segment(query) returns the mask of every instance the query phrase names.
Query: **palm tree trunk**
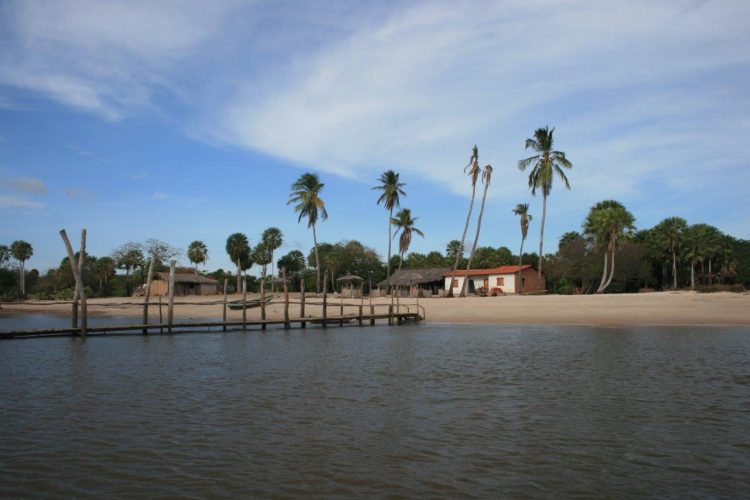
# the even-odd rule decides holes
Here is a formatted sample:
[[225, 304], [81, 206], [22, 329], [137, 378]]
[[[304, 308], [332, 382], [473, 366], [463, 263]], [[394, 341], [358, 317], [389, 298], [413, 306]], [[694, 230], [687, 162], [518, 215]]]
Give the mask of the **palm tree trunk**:
[[605, 287], [605, 284], [608, 274], [609, 263], [608, 265], [609, 250], [607, 248], [604, 253], [604, 267], [601, 281], [599, 286], [597, 289], [596, 293], [602, 293]]
[[609, 276], [602, 290], [602, 292], [608, 288], [612, 281], [614, 275], [615, 267], [616, 240], [614, 235], [611, 237], [613, 238], [611, 248], [612, 255], [611, 256], [611, 267]]
[[317, 239], [315, 225], [314, 223], [312, 226], [314, 242], [314, 248], [316, 263], [316, 293], [320, 293], [320, 265], [318, 252]]
[[392, 241], [392, 220], [393, 208], [391, 208], [389, 212], [388, 225], [388, 246], [387, 269], [386, 292], [387, 294], [390, 290], [390, 276], [391, 266], [390, 259], [391, 261]]
[[[540, 234], [539, 253], [538, 264], [539, 262], [538, 271], [538, 283], [541, 284], [542, 273], [543, 263], [543, 243], [545, 222], [546, 218], [547, 200], [547, 194], [545, 191], [543, 194], [543, 209], [541, 223]], [[545, 288], [546, 290], [546, 283]]]
[[672, 248], [672, 257], [673, 257], [672, 261], [673, 283], [673, 290], [677, 290], [677, 276], [676, 257], [676, 253], [675, 248], [673, 243]]
[[237, 261], [237, 284], [236, 293], [240, 293], [241, 291], [241, 266], [240, 259], [238, 256]]
[[19, 267], [20, 274], [21, 290], [21, 294], [22, 298], [25, 298], [25, 280], [24, 261], [20, 261], [20, 269]]
[[457, 253], [452, 272], [449, 289], [447, 296], [449, 297], [453, 297], [453, 283], [455, 280], [458, 264], [460, 260], [461, 255], [463, 254], [465, 239], [469, 224], [475, 198], [475, 184], [472, 187], [472, 195], [468, 212], [460, 244], [460, 248], [458, 253]]
[[[400, 259], [399, 266], [397, 272], [395, 281], [396, 283], [396, 292], [395, 294], [397, 298], [397, 311], [398, 313], [398, 308], [400, 304], [400, 285], [398, 284], [398, 280], [400, 276], [400, 271], [402, 267], [403, 261], [403, 252], [401, 252], [400, 255]], [[391, 303], [393, 306], [393, 295], [392, 293], [391, 300], [392, 298]]]
[[517, 272], [518, 277], [516, 285], [516, 294], [522, 294], [522, 283], [521, 272], [522, 260], [523, 250], [525, 238], [522, 237], [522, 239], [519, 253], [518, 274]]
[[713, 258], [709, 257], [709, 262], [708, 269], [709, 277], [708, 275], [709, 281], [709, 285], [711, 285], [713, 281], [712, 268], [712, 259]]
[[695, 267], [695, 259], [691, 259], [691, 290], [695, 290], [695, 271], [694, 273]]
[[[272, 250], [271, 255], [271, 265], [272, 271], [271, 275], [273, 279], [275, 273], [274, 268], [273, 256], [274, 252]], [[272, 288], [271, 292], [274, 293], [275, 291], [275, 284], [273, 280], [272, 283]]]
[[[489, 185], [489, 183], [485, 183], [482, 200], [480, 208], [480, 211], [477, 223], [477, 228], [475, 236], [469, 258], [467, 264], [466, 273], [468, 279], [469, 272], [471, 265], [477, 246], [478, 240], [480, 235], [482, 218], [485, 206], [486, 196]], [[460, 296], [465, 296], [466, 294], [467, 280], [464, 280]]]

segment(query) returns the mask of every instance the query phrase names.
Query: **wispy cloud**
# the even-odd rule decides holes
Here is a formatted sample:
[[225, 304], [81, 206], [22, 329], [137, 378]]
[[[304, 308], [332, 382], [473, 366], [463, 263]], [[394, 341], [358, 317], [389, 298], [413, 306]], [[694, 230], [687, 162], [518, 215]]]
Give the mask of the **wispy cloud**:
[[97, 196], [96, 192], [88, 189], [75, 187], [69, 187], [65, 189], [66, 195], [70, 198], [79, 200], [88, 201], [95, 199]]
[[0, 208], [4, 208], [9, 209], [14, 208], [41, 209], [45, 207], [45, 204], [20, 196], [0, 194]]
[[0, 185], [4, 188], [29, 194], [34, 194], [38, 195], [43, 194], [47, 194], [48, 190], [46, 185], [40, 179], [22, 176], [20, 177], [0, 177]]
[[171, 199], [172, 195], [160, 190], [155, 190], [151, 196], [151, 199], [156, 200], [164, 200]]

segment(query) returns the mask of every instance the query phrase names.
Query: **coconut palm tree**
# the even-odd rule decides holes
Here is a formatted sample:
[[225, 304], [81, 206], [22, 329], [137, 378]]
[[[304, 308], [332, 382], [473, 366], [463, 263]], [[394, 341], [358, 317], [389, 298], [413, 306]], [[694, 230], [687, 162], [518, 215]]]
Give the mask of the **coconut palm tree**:
[[522, 294], [521, 277], [521, 269], [524, 243], [527, 236], [529, 224], [533, 219], [532, 215], [528, 213], [529, 206], [528, 202], [523, 204], [517, 204], [513, 211], [514, 214], [520, 216], [520, 220], [522, 239], [519, 253], [517, 287], [517, 293]]
[[301, 175], [297, 181], [291, 187], [292, 191], [288, 203], [289, 205], [294, 204], [294, 210], [299, 213], [298, 223], [305, 217], [308, 219], [308, 228], [312, 229], [314, 241], [314, 246], [316, 262], [316, 292], [320, 293], [321, 284], [320, 281], [320, 263], [318, 253], [318, 249], [316, 231], [316, 225], [319, 219], [325, 221], [328, 217], [324, 202], [320, 197], [320, 193], [326, 184], [320, 182], [317, 174], [310, 173], [306, 173]]
[[[270, 251], [271, 267], [271, 275], [274, 276], [274, 259], [273, 257], [275, 250], [281, 247], [283, 243], [283, 234], [277, 227], [270, 227], [263, 232], [261, 238]], [[272, 281], [272, 292], [275, 286]]]
[[[482, 199], [480, 207], [480, 212], [478, 218], [475, 236], [467, 264], [466, 271], [466, 275], [468, 276], [472, 261], [475, 254], [480, 233], [482, 220], [486, 201], [486, 196], [491, 180], [493, 169], [492, 165], [487, 164], [482, 171], [482, 180], [484, 187]], [[467, 287], [468, 279], [464, 279], [460, 296], [465, 296]]]
[[696, 264], [701, 263], [702, 268], [705, 260], [709, 259], [709, 276], [712, 271], [711, 257], [718, 252], [721, 236], [721, 232], [716, 228], [708, 224], [696, 224], [688, 227], [685, 232], [684, 237], [685, 242], [684, 251], [684, 255], [690, 263], [691, 273], [691, 289], [695, 290], [695, 268]]
[[584, 233], [595, 241], [596, 246], [604, 252], [604, 266], [602, 278], [596, 293], [603, 293], [610, 284], [613, 278], [615, 269], [615, 258], [618, 242], [627, 236], [634, 228], [635, 218], [622, 204], [614, 200], [603, 200], [592, 207], [584, 223]]
[[265, 289], [265, 280], [267, 273], [267, 266], [272, 263], [273, 257], [272, 259], [273, 250], [269, 241], [263, 240], [256, 245], [252, 253], [254, 263], [258, 264], [261, 268], [261, 289]]
[[654, 232], [662, 243], [663, 249], [671, 253], [672, 263], [673, 289], [677, 289], [677, 251], [683, 239], [686, 230], [688, 226], [685, 219], [678, 217], [671, 217], [662, 221], [653, 228]]
[[536, 130], [533, 138], [526, 138], [525, 149], [531, 149], [538, 154], [519, 161], [518, 166], [521, 171], [525, 171], [527, 167], [532, 166], [528, 180], [528, 185], [531, 190], [532, 195], [536, 195], [536, 190], [541, 189], [543, 197], [543, 207], [540, 231], [538, 278], [541, 284], [543, 261], [543, 250], [544, 230], [546, 218], [547, 199], [551, 191], [554, 176], [557, 174], [563, 182], [566, 188], [570, 190], [570, 185], [563, 168], [570, 169], [574, 166], [566, 157], [564, 152], [553, 150], [553, 140], [554, 126], [551, 130], [547, 126]]
[[406, 192], [402, 188], [407, 184], [399, 182], [399, 174], [392, 170], [382, 173], [378, 181], [380, 184], [371, 189], [381, 191], [381, 195], [377, 201], [378, 205], [382, 204], [388, 212], [388, 243], [387, 266], [387, 283], [390, 283], [390, 275], [391, 269], [390, 265], [392, 242], [392, 226], [393, 212], [394, 208], [400, 208], [400, 196], [406, 196]]
[[248, 238], [242, 233], [237, 232], [230, 235], [226, 242], [226, 251], [230, 258], [237, 266], [237, 280], [236, 291], [241, 292], [241, 280], [242, 270], [251, 267], [251, 250]]
[[[481, 170], [478, 163], [478, 147], [475, 145], [472, 150], [469, 164], [464, 168], [464, 172], [468, 174], [471, 180], [472, 186], [472, 194], [466, 220], [460, 243], [462, 251], [465, 247], [465, 240], [474, 204], [476, 190], [476, 186]], [[453, 284], [455, 280], [458, 265], [462, 252], [456, 255], [452, 271], [449, 289], [447, 296], [449, 297], [453, 297]]]
[[446, 246], [446, 262], [452, 262], [456, 260], [456, 257], [460, 259], [463, 255], [463, 249], [460, 240], [451, 240]]
[[[399, 288], [398, 283], [400, 272], [404, 259], [404, 255], [408, 250], [414, 233], [424, 238], [424, 233], [414, 226], [417, 219], [417, 217], [412, 218], [411, 211], [405, 208], [398, 211], [396, 215], [392, 220], [392, 224], [396, 227], [396, 233], [394, 237], [400, 235], [399, 240], [399, 250], [400, 258], [399, 265], [395, 280], [397, 289], [396, 295], [399, 295]], [[393, 294], [391, 297], [391, 303], [393, 303]]]
[[187, 257], [191, 263], [195, 264], [196, 273], [199, 265], [197, 264], [205, 263], [208, 258], [208, 250], [206, 244], [201, 241], [197, 240], [190, 243], [187, 252]]
[[104, 296], [108, 286], [109, 277], [110, 278], [115, 275], [115, 273], [117, 266], [116, 261], [111, 257], [106, 256], [97, 259], [94, 263], [94, 271], [98, 279], [98, 291], [100, 296]]
[[33, 250], [32, 245], [25, 241], [21, 240], [16, 240], [11, 245], [10, 250], [13, 257], [19, 262], [19, 266], [21, 289], [21, 296], [25, 298], [25, 272], [24, 267], [25, 261], [29, 259], [33, 254]]

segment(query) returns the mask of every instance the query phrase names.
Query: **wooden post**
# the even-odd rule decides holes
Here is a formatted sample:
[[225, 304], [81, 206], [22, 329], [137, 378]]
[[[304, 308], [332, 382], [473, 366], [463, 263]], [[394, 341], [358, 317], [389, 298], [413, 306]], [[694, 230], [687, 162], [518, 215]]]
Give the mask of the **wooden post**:
[[[152, 256], [150, 260], [149, 267], [147, 275], [146, 287], [144, 295], [143, 324], [146, 325], [148, 324], [148, 310], [150, 298], [150, 293], [151, 291], [150, 286], [152, 281], [154, 268], [154, 257]], [[148, 329], [144, 328], [142, 331], [143, 334], [148, 334]]]
[[161, 294], [158, 298], [159, 308], [159, 324], [162, 325], [161, 327], [160, 325], [160, 333], [163, 333], [163, 321], [162, 304], [162, 299]]
[[261, 279], [261, 318], [263, 321], [260, 328], [265, 331], [266, 327], [265, 321], [266, 319], [266, 308], [265, 297], [266, 299], [265, 290], [265, 272], [264, 272]]
[[247, 290], [246, 271], [244, 271], [242, 277], [243, 281], [242, 282], [242, 306], [243, 304], [242, 311], [242, 327], [243, 331], [246, 331], [247, 313], [246, 305], [247, 303]]
[[339, 326], [343, 326], [343, 316], [344, 312], [343, 297], [343, 293], [340, 293], [340, 315]]
[[371, 326], [375, 325], [375, 320], [374, 316], [375, 312], [374, 307], [371, 303], [370, 305], [370, 313], [371, 317], [370, 320], [370, 324]]
[[363, 306], [361, 305], [360, 304], [359, 309], [358, 322], [359, 326], [363, 326]]
[[172, 328], [174, 317], [174, 306], [175, 284], [176, 260], [171, 260], [170, 263], [169, 286], [168, 305], [167, 321], [168, 325], [168, 333], [172, 333]]
[[327, 273], [324, 273], [324, 277], [323, 300], [323, 323], [322, 323], [324, 328], [327, 327], [327, 279], [328, 281]]
[[[72, 328], [78, 328], [79, 297], [79, 287], [77, 281], [76, 283], [74, 293], [72, 308]], [[82, 277], [84, 258], [83, 252], [79, 252], [78, 267], [78, 272]]]
[[281, 267], [281, 276], [283, 281], [284, 301], [284, 329], [290, 329], [289, 314], [289, 297], [288, 288], [287, 284], [286, 277], [285, 267]]
[[[76, 281], [76, 287], [79, 291], [78, 295], [81, 303], [81, 328], [80, 332], [82, 336], [87, 335], [87, 307], [85, 291], [83, 285], [82, 276], [75, 261], [75, 256], [65, 230], [63, 229], [60, 234], [64, 242], [75, 281]], [[86, 234], [86, 230], [82, 229], [81, 240], [80, 256], [85, 255]]]
[[393, 324], [393, 305], [389, 305], [388, 312], [389, 317], [388, 318], [388, 324], [391, 325]]
[[225, 277], [223, 291], [224, 292], [223, 307], [223, 312], [222, 319], [223, 323], [222, 327], [223, 331], [227, 330], [226, 324], [227, 318], [227, 293], [228, 281]]
[[[300, 285], [301, 290], [300, 293], [301, 298], [300, 307], [300, 318], [304, 319], [305, 313], [305, 286], [304, 277], [302, 277]], [[306, 322], [301, 320], [301, 328], [306, 328]]]

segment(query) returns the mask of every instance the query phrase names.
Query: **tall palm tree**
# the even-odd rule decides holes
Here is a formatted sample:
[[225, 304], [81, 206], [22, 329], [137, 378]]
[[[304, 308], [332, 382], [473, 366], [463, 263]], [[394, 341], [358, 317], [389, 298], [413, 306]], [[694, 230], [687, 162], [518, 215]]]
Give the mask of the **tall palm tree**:
[[402, 188], [407, 184], [399, 182], [399, 174], [392, 170], [382, 173], [378, 181], [380, 184], [371, 189], [378, 190], [382, 192], [377, 201], [378, 205], [382, 204], [388, 211], [388, 243], [387, 266], [387, 283], [390, 283], [390, 275], [391, 269], [390, 265], [392, 242], [392, 226], [393, 212], [394, 208], [400, 208], [400, 196], [406, 196], [406, 192]]
[[24, 267], [25, 261], [29, 259], [33, 254], [33, 250], [32, 245], [25, 241], [21, 240], [16, 240], [11, 245], [10, 251], [13, 257], [19, 262], [19, 266], [21, 289], [21, 296], [25, 298], [25, 272]]
[[328, 217], [324, 202], [320, 197], [320, 193], [326, 184], [320, 182], [317, 174], [307, 173], [301, 175], [297, 181], [291, 187], [292, 190], [288, 204], [295, 204], [294, 210], [299, 213], [298, 223], [305, 217], [308, 219], [308, 228], [312, 229], [314, 241], [314, 246], [316, 262], [316, 292], [320, 293], [321, 284], [320, 281], [320, 263], [318, 253], [318, 249], [316, 231], [316, 225], [319, 219], [325, 221]]
[[234, 233], [229, 236], [226, 243], [226, 251], [230, 258], [237, 265], [237, 281], [236, 290], [239, 294], [241, 290], [241, 280], [242, 270], [251, 266], [247, 264], [251, 262], [250, 254], [251, 250], [247, 236], [238, 232], [239, 233]]
[[604, 253], [604, 266], [602, 278], [596, 293], [603, 293], [610, 284], [613, 278], [615, 269], [615, 258], [618, 241], [627, 236], [634, 228], [635, 218], [622, 204], [614, 200], [603, 200], [592, 207], [584, 223], [584, 233], [594, 239], [595, 243]]
[[472, 261], [475, 254], [480, 233], [482, 220], [486, 201], [486, 196], [491, 180], [493, 169], [492, 165], [487, 164], [482, 171], [482, 180], [484, 187], [479, 216], [478, 215], [477, 227], [473, 243], [467, 264], [466, 271], [467, 279], [464, 279], [460, 296], [465, 296], [467, 287], [469, 270], [470, 270]]
[[517, 294], [522, 294], [521, 277], [521, 269], [524, 243], [527, 236], [529, 224], [533, 219], [532, 215], [528, 213], [529, 206], [528, 202], [523, 204], [517, 204], [513, 211], [514, 214], [520, 216], [520, 220], [522, 239], [519, 254], [518, 268], [517, 289]]
[[208, 258], [208, 250], [206, 244], [201, 241], [197, 240], [190, 243], [187, 252], [187, 257], [191, 263], [195, 264], [196, 273], [199, 265], [197, 264], [205, 263]]
[[476, 190], [476, 186], [481, 170], [478, 163], [478, 147], [475, 145], [472, 150], [469, 164], [464, 168], [464, 172], [468, 174], [471, 180], [472, 186], [472, 194], [466, 220], [460, 243], [461, 247], [461, 252], [457, 253], [454, 263], [450, 283], [449, 290], [447, 296], [449, 297], [453, 297], [453, 284], [455, 280], [458, 264], [461, 256], [465, 247], [465, 240], [474, 204]]
[[[408, 250], [414, 233], [424, 238], [424, 233], [414, 226], [417, 219], [417, 217], [412, 218], [410, 209], [405, 208], [398, 211], [396, 215], [392, 220], [392, 224], [396, 227], [396, 236], [400, 234], [399, 241], [399, 248], [400, 260], [395, 282], [397, 287], [396, 295], [400, 295], [398, 283], [400, 272], [404, 259], [404, 255]], [[391, 297], [391, 303], [393, 303], [393, 294]]]
[[670, 217], [661, 222], [654, 227], [654, 231], [659, 239], [663, 242], [664, 249], [670, 252], [672, 257], [672, 265], [673, 289], [677, 290], [677, 251], [683, 239], [684, 234], [688, 226], [685, 219], [678, 217]]
[[543, 206], [540, 233], [538, 277], [540, 284], [542, 275], [543, 261], [543, 248], [544, 230], [546, 218], [547, 199], [551, 191], [554, 175], [557, 174], [563, 182], [566, 188], [571, 189], [563, 168], [569, 169], [573, 167], [572, 163], [567, 159], [564, 152], [553, 150], [553, 140], [554, 126], [551, 130], [547, 126], [536, 130], [533, 138], [526, 138], [525, 149], [531, 149], [538, 154], [519, 161], [518, 166], [521, 171], [525, 171], [528, 166], [532, 167], [528, 180], [528, 185], [531, 189], [532, 195], [536, 195], [537, 189], [541, 189], [543, 197]]
[[[280, 248], [283, 243], [283, 234], [277, 227], [270, 227], [263, 232], [261, 238], [270, 251], [271, 267], [272, 272], [271, 275], [274, 276], [274, 253], [276, 249]], [[272, 291], [274, 291], [275, 286], [272, 281]]]
[[705, 260], [709, 259], [709, 276], [712, 272], [711, 265], [711, 257], [718, 252], [721, 233], [717, 228], [708, 224], [695, 224], [688, 227], [685, 232], [685, 256], [690, 263], [691, 271], [691, 289], [695, 290], [695, 266], [700, 262], [702, 267]]
[[446, 257], [445, 261], [449, 263], [455, 261], [455, 259], [463, 256], [463, 251], [462, 246], [460, 241], [456, 240], [451, 240], [446, 246]]

